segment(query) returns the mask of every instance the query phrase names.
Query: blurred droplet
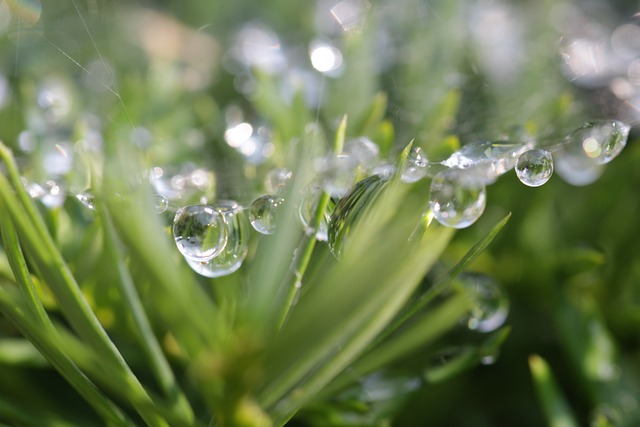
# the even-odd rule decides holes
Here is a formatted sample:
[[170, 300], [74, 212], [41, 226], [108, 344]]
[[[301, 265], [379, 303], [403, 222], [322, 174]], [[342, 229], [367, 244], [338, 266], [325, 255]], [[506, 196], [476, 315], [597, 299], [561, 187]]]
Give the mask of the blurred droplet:
[[325, 73], [331, 75], [337, 71], [342, 66], [342, 54], [340, 50], [332, 45], [321, 41], [313, 41], [309, 48], [309, 56], [313, 68], [322, 73]]
[[87, 208], [90, 210], [94, 211], [96, 210], [95, 203], [94, 204], [95, 199], [94, 195], [88, 191], [84, 191], [75, 195], [76, 199], [81, 203]]
[[95, 92], [99, 92], [116, 91], [115, 72], [111, 64], [102, 59], [96, 59], [85, 66], [87, 71], [84, 75], [84, 82], [87, 88]]
[[364, 171], [370, 171], [377, 165], [380, 152], [378, 145], [377, 145], [366, 137], [361, 137], [353, 139], [347, 140], [344, 145], [343, 154], [351, 156]]
[[153, 198], [155, 208], [157, 213], [160, 214], [166, 212], [169, 206], [169, 202], [166, 197], [162, 196], [163, 195], [156, 194]]
[[42, 187], [44, 190], [44, 194], [39, 198], [42, 202], [47, 208], [52, 209], [57, 208], [63, 205], [66, 198], [66, 194], [62, 188], [59, 184], [52, 180], [47, 180]]
[[230, 147], [238, 148], [253, 135], [253, 127], [248, 123], [244, 122], [235, 125], [229, 128], [225, 132], [225, 140]]
[[518, 157], [530, 148], [529, 144], [525, 144], [502, 141], [482, 141], [465, 145], [459, 150], [452, 154], [449, 158], [442, 162], [443, 165], [451, 168], [466, 169], [471, 169], [478, 179], [484, 180], [485, 184], [492, 183], [498, 177], [515, 167]]
[[67, 118], [71, 111], [72, 107], [72, 98], [66, 83], [60, 79], [51, 77], [42, 82], [38, 87], [36, 101], [46, 121], [50, 123], [57, 123]]
[[465, 228], [476, 222], [484, 211], [486, 203], [486, 190], [484, 184], [472, 176], [466, 175], [463, 171], [449, 170], [437, 174], [432, 181], [430, 193], [430, 206], [436, 219], [445, 226], [456, 228]]
[[201, 205], [190, 205], [180, 208], [176, 213], [173, 224], [173, 235], [177, 246], [180, 252], [186, 257], [196, 261], [208, 261], [221, 253], [227, 243], [227, 225], [224, 216], [211, 206]]
[[532, 149], [524, 153], [519, 157], [515, 167], [517, 178], [524, 184], [530, 187], [537, 187], [546, 183], [552, 176], [554, 167], [553, 160], [551, 153], [543, 149]]
[[9, 104], [11, 97], [11, 88], [8, 80], [4, 74], [0, 74], [0, 109], [4, 108], [5, 106]]
[[147, 149], [151, 147], [153, 140], [153, 136], [147, 128], [143, 127], [135, 127], [130, 133], [129, 137], [131, 142], [136, 146], [141, 149]]
[[335, 204], [333, 200], [329, 198], [329, 202], [317, 230], [310, 229], [310, 226], [313, 216], [316, 212], [317, 206], [321, 193], [321, 188], [315, 184], [309, 184], [303, 191], [303, 195], [300, 203], [299, 212], [300, 219], [308, 234], [314, 234], [317, 241], [328, 241], [328, 225], [331, 215], [335, 208]]
[[23, 182], [25, 189], [31, 198], [35, 199], [39, 199], [45, 195], [46, 193], [45, 189], [39, 184], [35, 182], [29, 182], [25, 179], [23, 179]]
[[234, 201], [220, 201], [213, 207], [225, 217], [227, 230], [227, 242], [225, 247], [221, 253], [209, 261], [199, 261], [186, 258], [189, 265], [192, 269], [203, 276], [212, 278], [225, 276], [231, 274], [240, 268], [247, 254], [248, 250], [250, 234], [250, 227], [248, 218], [243, 208]]
[[36, 24], [40, 19], [42, 11], [42, 8], [40, 0], [6, 0], [6, 3], [13, 18], [18, 25], [27, 25], [31, 26]]
[[364, 215], [380, 193], [381, 189], [384, 187], [388, 180], [382, 178], [378, 175], [373, 175], [356, 183], [342, 199], [337, 204], [329, 220], [328, 235], [328, 243], [332, 252], [336, 258], [340, 259], [345, 251], [345, 247], [348, 243], [348, 235], [358, 220]]
[[596, 407], [592, 414], [590, 423], [590, 427], [610, 427], [619, 426], [623, 418], [619, 410], [608, 404], [603, 403]]
[[401, 180], [406, 183], [413, 183], [418, 181], [426, 176], [428, 163], [427, 157], [424, 155], [420, 147], [412, 147], [409, 153], [401, 175]]
[[617, 157], [626, 145], [630, 127], [625, 124], [615, 120], [608, 121], [596, 121], [588, 122], [572, 133], [568, 139], [568, 144], [575, 145], [581, 145], [585, 154], [599, 164], [605, 164]]
[[54, 143], [56, 144], [51, 143], [47, 144], [43, 150], [43, 167], [47, 174], [54, 176], [61, 176], [67, 174], [71, 169], [73, 165], [73, 151], [70, 144], [66, 142]]
[[390, 400], [400, 395], [410, 393], [419, 389], [422, 385], [422, 380], [418, 377], [394, 376], [388, 375], [383, 372], [377, 372], [368, 376], [361, 380], [362, 392], [358, 399], [364, 402], [374, 402]]
[[262, 234], [273, 234], [275, 231], [279, 211], [284, 201], [284, 199], [278, 196], [270, 195], [265, 195], [258, 198], [251, 204], [249, 217], [251, 224], [255, 230]]
[[488, 276], [480, 274], [466, 274], [459, 277], [465, 291], [470, 299], [472, 306], [466, 320], [467, 325], [470, 329], [482, 332], [492, 332], [503, 325], [507, 317], [509, 310], [509, 302], [500, 289], [496, 281], [492, 278]]
[[292, 172], [285, 168], [275, 168], [270, 170], [265, 177], [264, 184], [266, 192], [272, 194], [278, 194], [282, 192], [292, 177]]
[[321, 178], [324, 191], [332, 197], [338, 198], [343, 196], [355, 182], [358, 163], [352, 156], [345, 154], [339, 155], [329, 155], [317, 163], [316, 168]]
[[31, 153], [36, 149], [38, 145], [38, 141], [36, 135], [33, 131], [29, 130], [23, 130], [18, 136], [18, 147], [22, 152], [27, 153]]
[[611, 36], [611, 46], [616, 55], [623, 58], [627, 58], [632, 60], [638, 58], [640, 55], [640, 27], [632, 24], [626, 24], [618, 27]]
[[353, 31], [361, 31], [365, 25], [367, 14], [372, 4], [365, 0], [342, 0], [331, 8], [331, 14], [344, 30], [348, 32]]
[[231, 51], [233, 56], [238, 62], [246, 67], [251, 68], [255, 67], [267, 72], [274, 73], [281, 71], [286, 67], [287, 63], [286, 58], [281, 49], [281, 44], [278, 36], [274, 32], [262, 25], [253, 24], [247, 26], [241, 30], [237, 35]]

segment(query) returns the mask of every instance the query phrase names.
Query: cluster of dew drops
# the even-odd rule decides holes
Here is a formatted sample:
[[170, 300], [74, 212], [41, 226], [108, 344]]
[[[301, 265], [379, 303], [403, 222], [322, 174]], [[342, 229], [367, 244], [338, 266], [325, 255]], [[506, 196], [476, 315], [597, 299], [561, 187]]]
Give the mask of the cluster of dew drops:
[[[484, 141], [467, 144], [444, 160], [435, 162], [429, 161], [419, 147], [412, 148], [400, 173], [401, 182], [414, 183], [426, 177], [431, 178], [429, 207], [433, 217], [444, 226], [456, 228], [468, 227], [478, 220], [486, 206], [486, 186], [496, 181], [502, 175], [513, 169], [521, 182], [530, 187], [538, 187], [548, 182], [555, 170], [565, 181], [575, 185], [586, 185], [596, 180], [602, 172], [602, 166], [615, 158], [626, 145], [630, 127], [616, 120], [599, 120], [585, 123], [554, 144], [539, 148], [534, 142]], [[247, 253], [250, 224], [257, 232], [268, 235], [274, 233], [279, 212], [285, 201], [282, 194], [293, 173], [285, 169], [277, 168], [268, 173], [264, 184], [269, 194], [258, 197], [246, 208], [233, 201], [184, 206], [178, 209], [173, 220], [173, 235], [178, 249], [196, 272], [208, 277], [217, 277], [232, 273], [240, 267]], [[376, 144], [362, 137], [346, 141], [344, 152], [339, 155], [330, 155], [316, 161], [317, 179], [305, 188], [298, 208], [299, 218], [306, 231], [320, 241], [327, 241], [331, 249], [339, 259], [341, 247], [331, 241], [335, 233], [328, 233], [334, 219], [342, 215], [341, 206], [349, 206], [353, 203], [336, 203], [336, 200], [360, 197], [361, 192], [351, 190], [356, 184], [356, 177], [364, 173], [386, 181], [397, 172], [395, 165], [379, 161], [379, 150]], [[329, 195], [331, 200], [317, 230], [311, 228], [311, 222], [321, 190]], [[168, 205], [166, 199], [159, 195], [158, 209], [163, 212]]]

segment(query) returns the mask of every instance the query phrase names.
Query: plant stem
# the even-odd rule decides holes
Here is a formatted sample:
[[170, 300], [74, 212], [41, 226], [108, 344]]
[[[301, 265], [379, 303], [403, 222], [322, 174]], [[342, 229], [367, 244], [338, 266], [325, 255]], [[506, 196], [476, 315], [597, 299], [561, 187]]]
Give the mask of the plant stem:
[[[309, 224], [310, 231], [303, 236], [297, 252], [298, 256], [294, 259], [292, 268], [293, 276], [290, 283], [287, 286], [287, 293], [283, 307], [278, 317], [276, 326], [278, 331], [283, 327], [290, 312], [293, 306], [297, 295], [302, 285], [302, 280], [311, 259], [316, 243], [315, 233], [319, 228], [322, 222], [330, 197], [326, 192], [322, 191], [312, 218]], [[343, 150], [346, 132], [347, 122], [347, 116], [344, 115], [336, 131], [333, 148], [333, 153], [337, 155], [341, 154]]]

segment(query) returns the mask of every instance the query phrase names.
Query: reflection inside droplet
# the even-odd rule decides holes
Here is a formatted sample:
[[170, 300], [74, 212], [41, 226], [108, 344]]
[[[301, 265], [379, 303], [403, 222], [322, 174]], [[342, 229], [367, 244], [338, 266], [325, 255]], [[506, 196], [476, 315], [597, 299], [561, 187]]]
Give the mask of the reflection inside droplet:
[[467, 175], [464, 171], [450, 170], [438, 174], [431, 183], [430, 198], [430, 206], [436, 219], [445, 226], [456, 228], [465, 228], [476, 222], [484, 211], [486, 204], [486, 190], [484, 184], [476, 179], [474, 175]]
[[207, 261], [213, 258], [222, 252], [227, 242], [227, 225], [224, 216], [211, 206], [201, 205], [190, 205], [181, 208], [177, 211], [174, 220], [172, 229], [175, 242], [179, 250], [184, 256], [197, 261]]

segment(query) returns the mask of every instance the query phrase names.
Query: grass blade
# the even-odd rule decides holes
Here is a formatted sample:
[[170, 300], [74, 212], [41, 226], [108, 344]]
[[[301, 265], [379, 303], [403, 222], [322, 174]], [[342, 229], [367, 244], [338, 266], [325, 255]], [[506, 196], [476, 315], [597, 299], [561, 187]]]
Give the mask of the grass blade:
[[575, 427], [579, 426], [565, 398], [557, 385], [552, 372], [547, 363], [544, 359], [537, 355], [532, 355], [529, 359], [529, 366], [537, 393], [539, 401], [546, 416], [549, 427]]

